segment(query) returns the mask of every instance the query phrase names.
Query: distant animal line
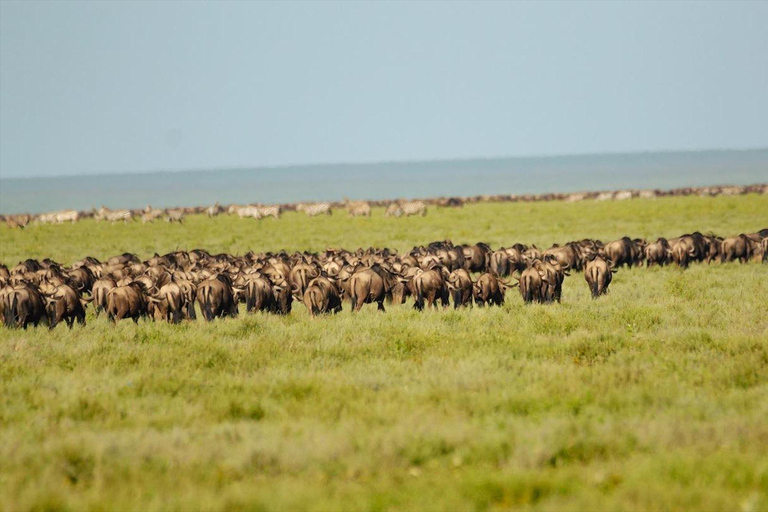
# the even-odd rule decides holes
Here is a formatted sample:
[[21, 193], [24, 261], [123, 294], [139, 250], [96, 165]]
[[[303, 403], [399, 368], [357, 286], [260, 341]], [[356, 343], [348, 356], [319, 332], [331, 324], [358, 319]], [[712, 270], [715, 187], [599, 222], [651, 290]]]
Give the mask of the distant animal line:
[[[260, 311], [284, 315], [290, 313], [294, 300], [303, 303], [311, 316], [340, 312], [345, 301], [354, 313], [367, 304], [376, 303], [379, 311], [385, 311], [385, 302], [399, 306], [411, 298], [414, 309], [436, 308], [439, 301], [443, 307], [503, 306], [507, 289], [518, 286], [522, 302], [548, 304], [561, 302], [563, 281], [572, 272], [582, 272], [593, 299], [607, 294], [614, 275], [621, 266], [647, 266], [675, 264], [684, 269], [695, 263], [768, 261], [768, 228], [758, 232], [725, 238], [696, 232], [671, 239], [659, 238], [654, 242], [626, 237], [607, 243], [594, 239], [585, 239], [543, 249], [518, 243], [494, 250], [484, 243], [456, 245], [446, 240], [415, 247], [405, 255], [387, 248], [347, 250], [330, 248], [321, 253], [300, 252], [252, 253], [241, 256], [213, 254], [203, 250], [177, 251], [143, 261], [129, 252], [109, 258], [105, 263], [89, 256], [68, 267], [49, 259], [27, 259], [10, 269], [0, 263], [0, 317], [7, 328], [25, 328], [43, 323], [52, 328], [64, 321], [71, 329], [74, 323], [86, 324], [85, 307], [92, 305], [97, 315], [104, 311], [110, 321], [147, 319], [174, 323], [196, 319], [196, 303], [205, 320], [238, 316], [240, 303], [250, 312]], [[112, 218], [122, 218], [118, 211]], [[512, 276], [514, 283], [503, 279]]]
[[211, 206], [157, 209], [149, 206], [142, 210], [112, 210], [103, 206], [89, 211], [66, 210], [35, 215], [19, 214], [0, 216], [10, 228], [23, 229], [33, 223], [42, 224], [62, 224], [66, 222], [74, 223], [87, 218], [114, 223], [140, 219], [142, 223], [150, 223], [162, 218], [168, 222], [181, 223], [186, 215], [199, 214], [215, 217], [225, 212], [243, 219], [250, 218], [258, 220], [270, 217], [277, 219], [286, 211], [300, 211], [311, 217], [332, 215], [334, 209], [345, 209], [351, 217], [370, 217], [372, 207], [385, 207], [384, 217], [404, 217], [416, 215], [426, 215], [428, 206], [460, 208], [466, 203], [487, 202], [516, 202], [561, 201], [572, 203], [586, 200], [605, 201], [609, 200], [620, 201], [636, 198], [652, 198], [668, 196], [731, 196], [751, 193], [768, 194], [768, 183], [744, 186], [686, 187], [666, 191], [658, 190], [629, 190], [529, 195], [483, 195], [464, 198], [456, 197], [446, 197], [418, 200], [356, 201], [302, 203], [277, 205], [240, 205], [234, 204], [224, 207], [217, 203]]

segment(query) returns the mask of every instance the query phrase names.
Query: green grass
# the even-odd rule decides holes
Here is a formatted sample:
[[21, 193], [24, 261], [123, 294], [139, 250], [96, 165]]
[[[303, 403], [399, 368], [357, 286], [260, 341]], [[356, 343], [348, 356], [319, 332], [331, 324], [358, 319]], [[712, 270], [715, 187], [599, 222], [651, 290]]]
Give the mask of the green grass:
[[[366, 305], [361, 313], [310, 319], [300, 304], [289, 317], [241, 314], [239, 319], [179, 325], [123, 322], [114, 327], [89, 315], [86, 328], [0, 332], [0, 510], [116, 509], [153, 510], [323, 510], [454, 509], [768, 510], [768, 267], [757, 264], [696, 265], [684, 272], [676, 268], [620, 270], [608, 296], [592, 301], [581, 273], [566, 279], [562, 305], [524, 306], [516, 292], [509, 292], [504, 308], [415, 312], [409, 307], [390, 307], [385, 315]], [[674, 198], [597, 203], [476, 204], [460, 210], [431, 210], [426, 218], [385, 219], [378, 210], [371, 219], [351, 219], [339, 212], [329, 219], [288, 214], [279, 221], [192, 217], [182, 226], [164, 224], [32, 226], [23, 232], [0, 228], [0, 260], [11, 265], [26, 257], [51, 257], [69, 263], [89, 254], [100, 258], [128, 250], [146, 256], [180, 247], [234, 252], [376, 245], [408, 250], [412, 245], [450, 237], [455, 243], [485, 241], [494, 246], [523, 242], [545, 245], [583, 237], [673, 236], [697, 229], [727, 235], [768, 227], [768, 196]]]

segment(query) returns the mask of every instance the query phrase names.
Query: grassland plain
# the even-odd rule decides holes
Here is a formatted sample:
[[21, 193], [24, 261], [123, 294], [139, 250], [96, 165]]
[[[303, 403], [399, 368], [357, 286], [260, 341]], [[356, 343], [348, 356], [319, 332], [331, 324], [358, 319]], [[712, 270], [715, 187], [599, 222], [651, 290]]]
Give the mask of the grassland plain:
[[[403, 305], [378, 314], [374, 308], [311, 320], [300, 304], [290, 316], [248, 315], [207, 324], [110, 323], [89, 313], [86, 328], [0, 332], [0, 509], [269, 510], [505, 509], [768, 510], [768, 266], [753, 263], [619, 271], [608, 296], [592, 301], [581, 273], [565, 279], [563, 304], [524, 306], [513, 291], [502, 308], [416, 312]], [[695, 230], [728, 235], [768, 227], [768, 196], [690, 197], [598, 203], [475, 204], [458, 210], [431, 210], [425, 218], [385, 219], [377, 209], [371, 219], [352, 219], [340, 212], [327, 219], [289, 213], [279, 220], [189, 217], [183, 225], [108, 225], [89, 221], [63, 226], [32, 226], [22, 232], [0, 228], [0, 260], [11, 265], [26, 257], [51, 257], [68, 264], [88, 254], [101, 258], [127, 250], [145, 256], [178, 248], [220, 251], [324, 249], [328, 246], [388, 246], [402, 250], [437, 239], [509, 245], [518, 241], [542, 246], [583, 237], [674, 236]]]

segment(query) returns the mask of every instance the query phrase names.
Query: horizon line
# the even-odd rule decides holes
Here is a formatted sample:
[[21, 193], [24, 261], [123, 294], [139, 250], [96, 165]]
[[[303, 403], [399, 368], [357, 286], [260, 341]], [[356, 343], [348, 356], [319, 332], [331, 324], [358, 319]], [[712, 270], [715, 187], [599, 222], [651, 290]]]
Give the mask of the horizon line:
[[596, 157], [607, 156], [658, 154], [672, 154], [715, 153], [768, 151], [768, 145], [759, 147], [729, 148], [641, 150], [574, 153], [562, 153], [512, 156], [508, 155], [501, 155], [480, 157], [478, 156], [392, 160], [368, 160], [306, 163], [298, 163], [248, 166], [244, 165], [173, 169], [135, 170], [91, 172], [68, 174], [50, 175], [3, 177], [0, 172], [0, 181], [17, 180], [30, 180], [52, 178], [100, 177], [108, 176], [137, 175], [208, 172], [215, 171], [238, 171], [249, 170], [258, 171], [285, 170], [297, 168], [336, 166], [367, 166], [401, 164], [419, 164], [450, 163], [476, 161], [527, 159], [534, 160], [542, 160], [556, 158]]

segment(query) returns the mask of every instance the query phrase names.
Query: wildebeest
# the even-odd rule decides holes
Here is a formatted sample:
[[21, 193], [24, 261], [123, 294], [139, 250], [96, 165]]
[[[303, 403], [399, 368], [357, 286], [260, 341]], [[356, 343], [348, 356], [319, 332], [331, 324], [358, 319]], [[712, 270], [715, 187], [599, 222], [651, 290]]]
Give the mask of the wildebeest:
[[722, 241], [721, 250], [721, 262], [728, 262], [737, 260], [742, 263], [748, 262], [756, 248], [755, 242], [744, 234], [740, 234], [739, 236], [727, 238]]
[[101, 311], [107, 309], [108, 301], [108, 295], [111, 290], [117, 286], [116, 282], [113, 278], [108, 276], [109, 277], [103, 277], [95, 281], [92, 290], [93, 304], [97, 317]]
[[548, 254], [541, 259], [533, 261], [533, 267], [537, 269], [542, 277], [542, 287], [539, 299], [543, 302], [561, 302], [562, 286], [566, 273], [567, 268], [560, 264], [554, 255]]
[[67, 284], [63, 283], [56, 285], [47, 281], [43, 281], [40, 286], [40, 291], [43, 295], [47, 308], [49, 323], [49, 328], [52, 329], [60, 322], [64, 321], [71, 330], [75, 321], [82, 325], [86, 323], [86, 316], [84, 306], [88, 301], [81, 298], [77, 290]]
[[634, 263], [633, 246], [632, 240], [628, 237], [622, 237], [621, 239], [608, 243], [604, 246], [604, 252], [607, 258], [611, 260], [616, 267], [626, 265], [631, 268]]
[[379, 311], [385, 311], [384, 302], [387, 296], [391, 296], [391, 292], [397, 281], [395, 277], [387, 270], [377, 263], [372, 266], [354, 273], [349, 280], [349, 290], [352, 312], [359, 311], [363, 304], [376, 302]]
[[478, 306], [482, 307], [486, 304], [491, 305], [496, 305], [500, 306], [504, 304], [504, 295], [507, 287], [507, 283], [505, 283], [490, 273], [483, 273], [473, 285], [473, 294], [475, 302]]
[[324, 276], [319, 276], [311, 280], [304, 293], [303, 301], [307, 309], [311, 316], [332, 312], [337, 313], [342, 310], [342, 306], [338, 288], [331, 280]]
[[436, 302], [439, 298], [444, 308], [449, 305], [449, 297], [447, 285], [445, 285], [444, 274], [448, 275], [447, 269], [436, 267], [425, 271], [422, 271], [414, 276], [408, 283], [411, 288], [411, 293], [415, 300], [414, 308], [421, 310], [426, 306], [436, 307]]
[[4, 316], [3, 320], [6, 327], [20, 327], [26, 329], [30, 323], [36, 327], [39, 323], [48, 321], [45, 304], [43, 296], [36, 286], [29, 284], [25, 284], [20, 286], [14, 286], [8, 291], [4, 297]]
[[146, 302], [143, 285], [137, 282], [131, 282], [124, 285], [115, 287], [108, 292], [106, 312], [110, 321], [116, 322], [126, 318], [131, 318], [136, 324], [141, 317], [146, 316]]
[[466, 245], [462, 246], [463, 253], [465, 260], [465, 269], [471, 272], [486, 272], [488, 257], [492, 250], [488, 244], [480, 242], [472, 246]]
[[669, 260], [671, 253], [671, 249], [666, 238], [658, 238], [657, 241], [649, 244], [644, 249], [646, 264], [649, 267], [655, 264], [663, 267]]
[[565, 269], [573, 269], [579, 271], [582, 267], [582, 247], [578, 244], [574, 242], [570, 242], [562, 246], [556, 245], [549, 249], [543, 252], [544, 257], [550, 256]]
[[611, 268], [611, 264], [601, 256], [597, 255], [587, 261], [585, 265], [584, 274], [585, 279], [590, 289], [593, 298], [596, 298], [606, 293], [612, 280], [612, 276], [615, 271]]
[[229, 316], [235, 318], [238, 314], [237, 302], [235, 301], [231, 278], [225, 274], [218, 274], [215, 276], [207, 279], [199, 284], [197, 288], [197, 299], [204, 317], [207, 321], [211, 321], [216, 317], [222, 317]]
[[534, 302], [541, 302], [541, 294], [542, 288], [545, 283], [544, 277], [540, 271], [534, 267], [528, 267], [521, 273], [519, 277], [512, 275], [519, 281], [519, 288], [523, 301], [527, 304]]
[[446, 280], [446, 284], [452, 296], [454, 304], [454, 308], [458, 308], [461, 306], [472, 306], [473, 292], [473, 283], [470, 275], [463, 267], [453, 271]]
[[669, 240], [671, 251], [671, 258], [677, 265], [683, 268], [687, 268], [692, 261], [701, 261], [705, 258], [707, 251], [704, 236], [697, 232], [692, 234], [687, 234], [675, 239]]
[[297, 300], [303, 300], [304, 293], [311, 280], [319, 276], [319, 272], [316, 267], [304, 261], [299, 261], [292, 267], [287, 277], [291, 286], [291, 290]]
[[182, 318], [182, 309], [184, 306], [184, 295], [179, 285], [171, 281], [162, 285], [158, 290], [152, 289], [147, 295], [148, 301], [154, 306], [155, 319], [165, 320], [166, 322], [179, 323]]

